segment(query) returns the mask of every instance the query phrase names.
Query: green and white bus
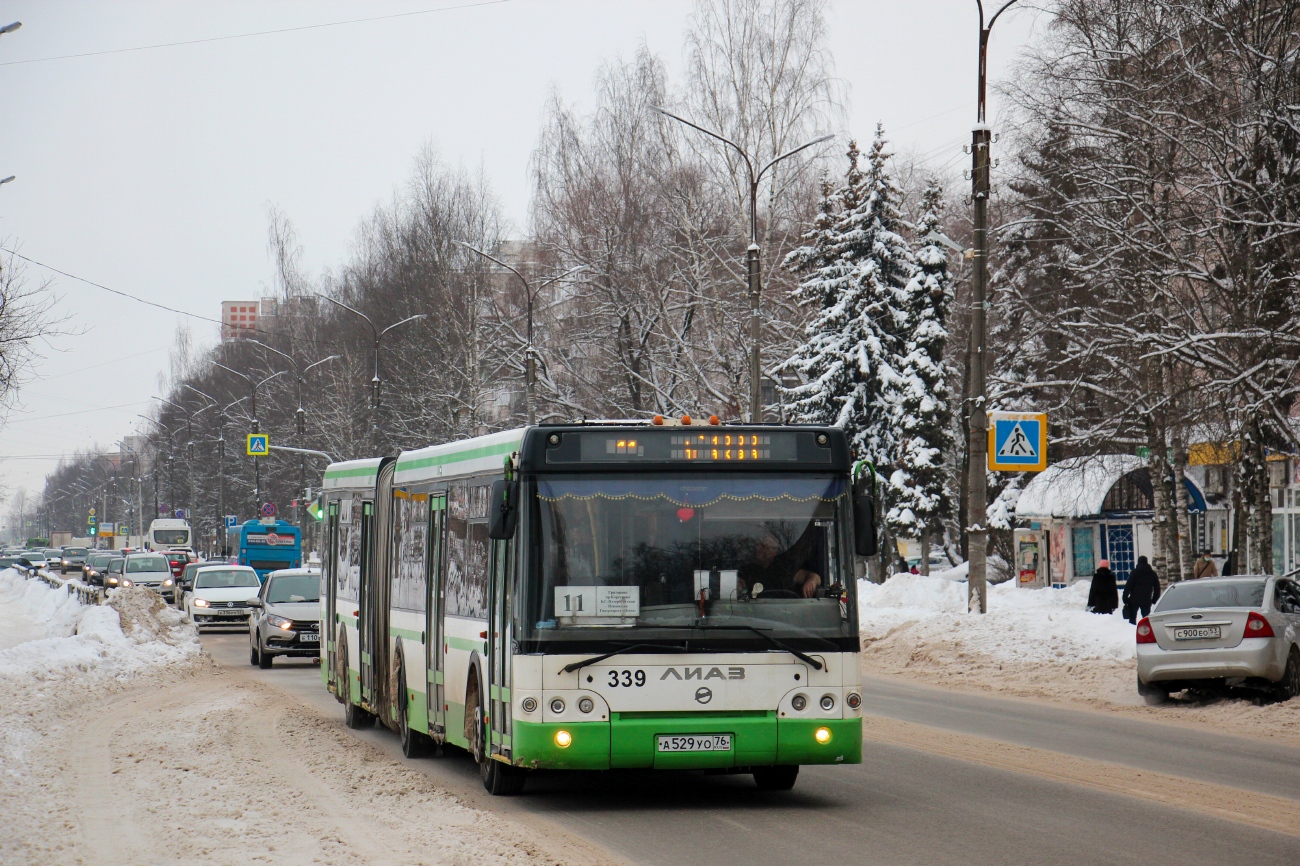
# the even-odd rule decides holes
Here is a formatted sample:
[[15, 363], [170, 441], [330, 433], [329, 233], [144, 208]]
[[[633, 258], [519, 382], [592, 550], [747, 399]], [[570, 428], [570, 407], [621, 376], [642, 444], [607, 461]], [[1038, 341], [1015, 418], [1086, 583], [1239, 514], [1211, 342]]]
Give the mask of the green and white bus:
[[321, 494], [327, 520], [322, 593], [322, 675], [353, 728], [380, 722], [400, 732], [404, 753], [414, 757], [435, 743], [465, 748], [479, 761], [485, 786], [496, 795], [517, 792], [534, 769], [691, 768], [752, 774], [762, 789], [790, 789], [801, 765], [855, 763], [861, 760], [861, 693], [853, 553], [874, 553], [875, 527], [870, 483], [854, 483], [844, 432], [825, 427], [692, 424], [657, 420], [653, 424], [593, 423], [523, 428], [374, 459], [332, 464], [325, 472]]

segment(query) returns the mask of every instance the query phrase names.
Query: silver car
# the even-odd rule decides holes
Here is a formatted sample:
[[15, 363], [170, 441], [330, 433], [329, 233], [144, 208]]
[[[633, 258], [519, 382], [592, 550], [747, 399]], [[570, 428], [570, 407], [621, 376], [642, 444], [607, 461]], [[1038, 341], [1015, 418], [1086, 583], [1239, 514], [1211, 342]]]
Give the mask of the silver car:
[[1137, 673], [1139, 693], [1155, 704], [1168, 698], [1169, 692], [1204, 686], [1239, 686], [1266, 691], [1283, 700], [1300, 695], [1300, 584], [1293, 580], [1268, 576], [1237, 576], [1191, 580], [1170, 585], [1149, 616], [1140, 620], [1137, 627]]
[[275, 655], [319, 658], [320, 634], [320, 571], [298, 568], [273, 571], [268, 575], [259, 595], [247, 603], [253, 610], [249, 618], [250, 644], [250, 663], [265, 669], [271, 667]]

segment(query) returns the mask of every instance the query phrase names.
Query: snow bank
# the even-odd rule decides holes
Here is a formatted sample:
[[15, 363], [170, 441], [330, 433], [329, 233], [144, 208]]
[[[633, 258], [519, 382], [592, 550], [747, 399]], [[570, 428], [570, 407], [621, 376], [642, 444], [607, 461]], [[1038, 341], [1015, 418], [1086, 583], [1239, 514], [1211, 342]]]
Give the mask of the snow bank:
[[973, 655], [996, 662], [1071, 663], [1083, 660], [1126, 661], [1135, 657], [1134, 627], [1117, 614], [1095, 615], [1086, 610], [1089, 581], [1078, 582], [1065, 589], [1021, 589], [1011, 583], [989, 586], [989, 613], [980, 616], [965, 613], [967, 584], [942, 577], [900, 574], [880, 585], [864, 581], [859, 582], [859, 614], [864, 647], [867, 651], [892, 649], [909, 651], [912, 660], [940, 664], [960, 664]]
[[105, 606], [83, 606], [67, 590], [54, 588], [11, 569], [0, 570], [0, 689], [5, 679], [48, 681], [83, 675], [126, 679], [154, 666], [168, 665], [199, 654], [198, 634], [181, 612], [169, 607], [151, 590], [133, 588], [113, 591]]

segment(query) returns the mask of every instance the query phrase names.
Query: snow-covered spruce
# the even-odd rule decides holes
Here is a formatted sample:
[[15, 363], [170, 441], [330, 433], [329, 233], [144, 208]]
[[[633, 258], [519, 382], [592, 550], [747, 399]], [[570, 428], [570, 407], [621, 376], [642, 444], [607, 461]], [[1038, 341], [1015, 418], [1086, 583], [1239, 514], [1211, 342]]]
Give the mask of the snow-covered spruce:
[[943, 457], [952, 444], [948, 380], [950, 373], [943, 360], [948, 334], [946, 319], [953, 288], [945, 249], [930, 236], [941, 231], [941, 216], [944, 204], [942, 188], [932, 180], [923, 194], [920, 217], [914, 227], [915, 271], [903, 290], [902, 309], [904, 314], [898, 336], [901, 357], [896, 365], [898, 376], [887, 383], [886, 398], [890, 404], [896, 449], [892, 463], [887, 519], [894, 533], [924, 538], [939, 527], [951, 508]]

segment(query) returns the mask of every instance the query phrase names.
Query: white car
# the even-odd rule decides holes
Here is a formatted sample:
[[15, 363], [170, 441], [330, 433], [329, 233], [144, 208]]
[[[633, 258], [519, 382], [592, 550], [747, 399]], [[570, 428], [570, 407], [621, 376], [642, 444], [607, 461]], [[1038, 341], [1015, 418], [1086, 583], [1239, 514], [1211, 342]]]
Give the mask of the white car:
[[250, 611], [249, 600], [257, 597], [261, 588], [261, 583], [255, 570], [249, 566], [233, 565], [213, 565], [199, 568], [194, 575], [193, 585], [186, 587], [183, 603], [183, 608], [197, 626], [208, 625], [231, 625], [246, 626]]
[[132, 553], [126, 555], [121, 569], [125, 578], [125, 584], [149, 588], [160, 594], [166, 601], [172, 601], [174, 597], [174, 578], [166, 557], [159, 554], [147, 553]]

